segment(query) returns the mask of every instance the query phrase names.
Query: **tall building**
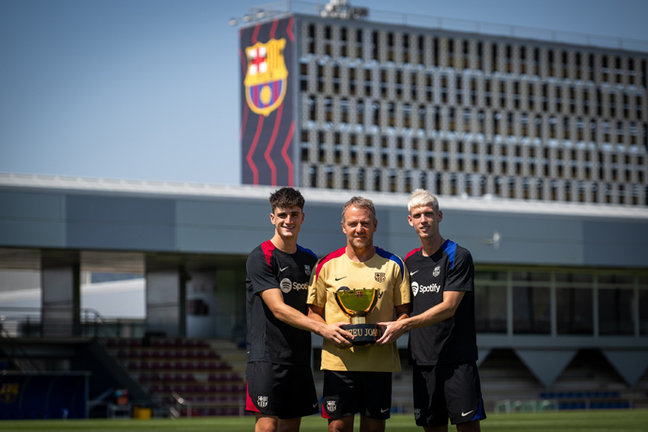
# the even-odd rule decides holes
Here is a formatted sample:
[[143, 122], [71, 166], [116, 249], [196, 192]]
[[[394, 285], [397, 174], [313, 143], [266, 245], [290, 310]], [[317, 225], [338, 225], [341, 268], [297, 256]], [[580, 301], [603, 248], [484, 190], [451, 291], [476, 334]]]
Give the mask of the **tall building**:
[[353, 8], [343, 0], [320, 7], [301, 5], [308, 13], [257, 11], [257, 17], [271, 16], [240, 28], [242, 93], [242, 180], [243, 184], [292, 185], [317, 188], [393, 192], [408, 192], [420, 186], [442, 195], [492, 196], [524, 200], [596, 203], [641, 206], [648, 204], [647, 156], [648, 136], [647, 50], [633, 50], [544, 40], [368, 21], [371, 11]]

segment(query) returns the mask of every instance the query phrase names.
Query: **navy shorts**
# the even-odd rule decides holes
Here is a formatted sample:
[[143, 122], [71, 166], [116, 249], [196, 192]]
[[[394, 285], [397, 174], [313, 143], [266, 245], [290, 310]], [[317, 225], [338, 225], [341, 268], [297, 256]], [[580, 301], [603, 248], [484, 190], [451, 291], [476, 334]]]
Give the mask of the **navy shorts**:
[[336, 420], [359, 412], [363, 416], [376, 419], [385, 419], [390, 418], [392, 386], [392, 372], [368, 372], [334, 371], [324, 370], [324, 378], [322, 408], [322, 417], [332, 420]]
[[273, 416], [282, 419], [287, 419], [301, 417], [317, 413], [318, 409], [317, 397], [312, 372], [310, 366], [293, 366], [277, 364], [266, 362], [253, 362], [247, 364], [246, 376], [247, 382], [246, 411], [268, 416]]
[[482, 398], [479, 375], [477, 366], [475, 362], [462, 364], [427, 366], [414, 366], [413, 371], [414, 413], [417, 426], [426, 427], [434, 427], [447, 425], [449, 419], [454, 424], [486, 419]]

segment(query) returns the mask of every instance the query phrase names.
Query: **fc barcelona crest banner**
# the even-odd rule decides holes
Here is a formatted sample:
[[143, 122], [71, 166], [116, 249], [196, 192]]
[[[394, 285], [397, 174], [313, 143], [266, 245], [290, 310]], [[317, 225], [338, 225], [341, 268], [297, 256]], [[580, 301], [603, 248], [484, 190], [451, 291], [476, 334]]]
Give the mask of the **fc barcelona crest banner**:
[[294, 186], [293, 139], [295, 132], [293, 79], [297, 79], [292, 72], [295, 53], [294, 18], [290, 17], [258, 24], [240, 29], [241, 97], [241, 136], [242, 184]]
[[258, 43], [246, 49], [248, 64], [247, 71], [244, 81], [246, 100], [249, 109], [258, 114], [268, 116], [284, 101], [288, 73], [284, 62], [283, 53], [287, 40], [283, 39], [271, 39], [266, 43]]

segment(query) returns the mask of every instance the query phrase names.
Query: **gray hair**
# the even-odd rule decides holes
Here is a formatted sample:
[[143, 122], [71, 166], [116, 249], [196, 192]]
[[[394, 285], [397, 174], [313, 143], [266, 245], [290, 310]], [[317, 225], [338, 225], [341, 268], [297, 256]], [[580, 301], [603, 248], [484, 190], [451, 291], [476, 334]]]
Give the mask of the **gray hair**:
[[374, 220], [376, 219], [376, 215], [375, 208], [373, 202], [369, 199], [359, 196], [354, 196], [345, 203], [342, 209], [341, 219], [344, 223], [344, 218], [345, 212], [348, 208], [352, 206], [369, 210], [372, 214]]

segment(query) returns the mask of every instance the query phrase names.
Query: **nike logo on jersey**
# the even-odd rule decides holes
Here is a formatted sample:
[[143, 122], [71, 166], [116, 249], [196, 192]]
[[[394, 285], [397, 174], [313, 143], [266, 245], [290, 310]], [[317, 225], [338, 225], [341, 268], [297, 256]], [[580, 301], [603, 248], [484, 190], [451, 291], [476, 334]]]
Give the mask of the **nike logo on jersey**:
[[471, 410], [469, 411], [464, 413], [462, 410], [461, 415], [463, 417], [464, 417], [469, 415], [475, 410]]
[[410, 276], [412, 276], [416, 274], [419, 270], [415, 270], [417, 271], [410, 272]]
[[286, 268], [287, 270], [289, 266], [286, 266], [282, 268], [279, 268], [279, 272], [282, 272], [286, 270]]
[[336, 281], [342, 280], [343, 279], [347, 277], [348, 276], [344, 276], [340, 277], [336, 277], [335, 280]]
[[381, 408], [380, 411], [381, 413], [385, 413], [389, 411], [389, 408]]

